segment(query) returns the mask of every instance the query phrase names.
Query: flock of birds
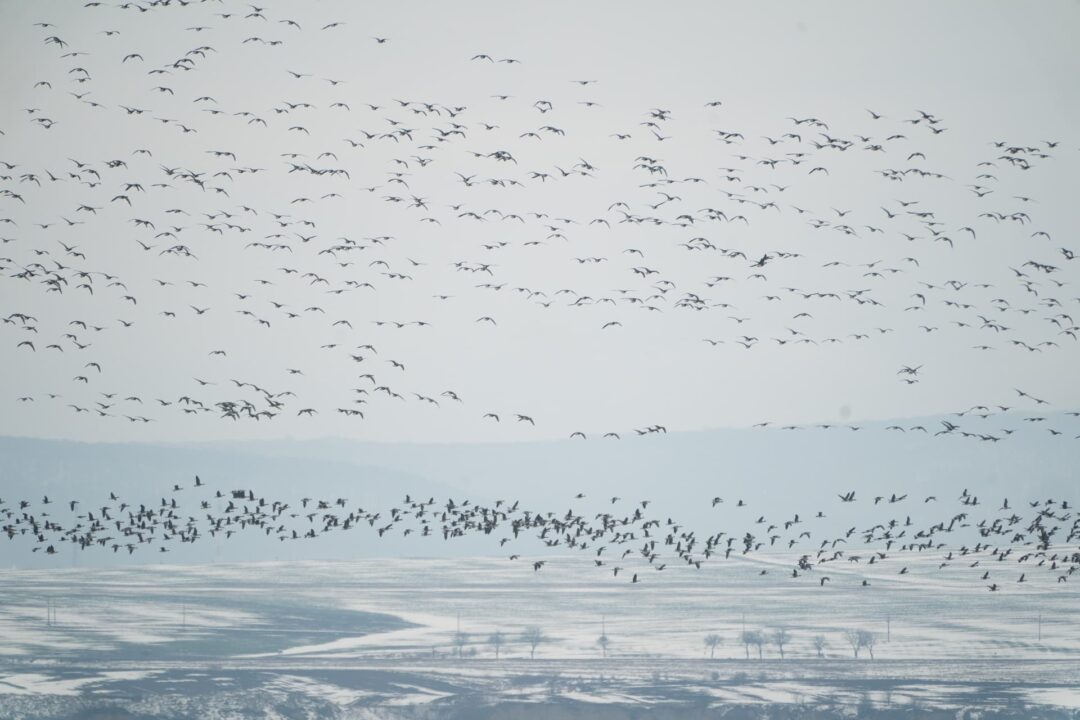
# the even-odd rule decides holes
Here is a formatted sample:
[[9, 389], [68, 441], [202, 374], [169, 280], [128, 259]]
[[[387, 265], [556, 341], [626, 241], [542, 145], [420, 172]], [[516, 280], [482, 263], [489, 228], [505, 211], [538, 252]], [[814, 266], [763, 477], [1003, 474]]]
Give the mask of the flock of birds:
[[[691, 315], [702, 329], [683, 351], [743, 353], [882, 342], [892, 335], [943, 349], [944, 357], [901, 365], [895, 379], [912, 387], [963, 351], [1070, 356], [1077, 337], [1074, 251], [1039, 224], [1038, 200], [1015, 189], [1065, 150], [1057, 140], [989, 140], [972, 166], [945, 167], [936, 158], [970, 137], [929, 110], [896, 115], [861, 109], [854, 117], [789, 116], [771, 134], [725, 124], [723, 101], [706, 98], [698, 109], [643, 108], [638, 115], [612, 117], [611, 132], [599, 137], [574, 127], [605, 111], [602, 83], [587, 78], [558, 81], [570, 91], [532, 99], [501, 91], [461, 103], [415, 98], [366, 98], [347, 67], [300, 68], [259, 80], [276, 99], [256, 108], [204, 91], [215, 75], [229, 76], [231, 59], [269, 63], [302, 35], [323, 46], [356, 44], [377, 56], [398, 42], [337, 19], [292, 17], [300, 8], [158, 0], [150, 2], [86, 3], [78, 18], [34, 23], [40, 39], [24, 126], [0, 128], [0, 259], [3, 353], [49, 355], [35, 381], [44, 391], [13, 393], [16, 406], [49, 403], [59, 412], [140, 426], [170, 417], [258, 422], [332, 415], [372, 423], [386, 407], [465, 408], [476, 421], [533, 427], [544, 423], [530, 408], [476, 406], [465, 391], [431, 381], [438, 346], [422, 346], [435, 321], [386, 313], [400, 296], [459, 326], [501, 332], [500, 310], [520, 305], [587, 319], [602, 336]], [[1014, 411], [1040, 433], [1080, 439], [1080, 428], [1034, 412], [1051, 403], [1020, 389], [979, 402], [937, 425], [888, 428], [997, 443], [1017, 430], [981, 422]], [[688, 175], [665, 157], [681, 117], [694, 113], [710, 127], [702, 142], [721, 164], [710, 176]], [[104, 120], [132, 141], [124, 155], [102, 155], [89, 143], [77, 157], [50, 156], [54, 138], [80, 139], [86, 125]], [[136, 382], [114, 361], [136, 346], [148, 358], [186, 352], [208, 371], [181, 376], [167, 369]], [[933, 272], [954, 252], [999, 241], [1004, 234], [1017, 260], [1006, 268], [969, 267], [955, 277]], [[325, 339], [309, 348], [305, 367], [281, 365], [249, 348], [263, 332], [291, 350], [300, 327]], [[858, 171], [891, 181], [892, 196], [862, 207], [801, 200], [871, 182]], [[347, 232], [343, 205], [380, 204], [398, 226], [394, 233]], [[666, 426], [652, 422], [593, 434], [571, 426], [547, 431], [578, 439], [664, 433]], [[480, 52], [460, 60], [487, 86], [489, 67], [517, 67], [528, 61]], [[443, 240], [459, 255], [445, 272], [415, 254]], [[567, 268], [541, 284], [518, 279], [550, 261]], [[538, 207], [533, 202], [561, 184], [574, 202]], [[798, 238], [767, 240], [780, 220], [803, 228]], [[581, 148], [601, 145], [621, 166], [582, 158]], [[172, 33], [186, 49], [178, 54], [145, 39]], [[229, 327], [233, 346], [203, 339], [209, 327]], [[304, 383], [333, 384], [333, 401]], [[173, 349], [168, 341], [178, 323], [185, 347]], [[855, 155], [878, 168], [862, 172], [848, 162]], [[414, 366], [424, 365], [423, 385], [409, 381]], [[4, 140], [33, 132], [36, 145]], [[821, 255], [847, 241], [845, 256]], [[939, 201], [949, 193], [967, 195], [963, 202]], [[762, 421], [759, 427], [809, 428]]]
[[[788, 116], [761, 129], [729, 125], [724, 101], [703, 97], [698, 107], [644, 107], [632, 115], [607, 109], [602, 81], [564, 77], [537, 98], [500, 89], [527, 60], [480, 52], [460, 59], [485, 94], [448, 102], [427, 98], [367, 97], [349, 64], [305, 68], [302, 52], [279, 77], [272, 68], [296, 41], [384, 54], [399, 41], [322, 16], [314, 8], [184, 0], [87, 2], [78, 16], [37, 22], [29, 105], [0, 132], [0, 335], [3, 357], [43, 356], [33, 393], [26, 379], [4, 374], [16, 406], [45, 405], [89, 419], [145, 424], [173, 417], [257, 423], [335, 414], [373, 423], [387, 407], [465, 408], [476, 421], [540, 427], [545, 420], [527, 407], [479, 405], [460, 388], [430, 381], [439, 347], [423, 344], [437, 322], [494, 334], [538, 312], [589, 325], [601, 338], [675, 320], [696, 328], [683, 353], [729, 353], [753, 363], [760, 351], [789, 352], [885, 342], [892, 336], [941, 351], [925, 362], [906, 358], [885, 382], [914, 387], [965, 352], [1072, 358], [1078, 338], [1075, 249], [1044, 225], [1024, 182], [1067, 152], [1058, 139], [975, 139], [929, 110]], [[449, 539], [475, 534], [496, 536], [501, 547], [522, 535], [587, 555], [613, 575], [638, 583], [643, 571], [775, 549], [800, 554], [789, 575], [827, 585], [831, 563], [880, 564], [913, 553], [941, 553], [941, 567], [966, 565], [992, 592], [1044, 570], [1064, 584], [1080, 567], [1080, 553], [1062, 548], [1080, 539], [1080, 519], [1065, 499], [993, 508], [966, 490], [937, 522], [921, 525], [902, 512], [836, 536], [813, 528], [824, 515], [756, 519], [748, 529], [703, 535], [616, 497], [597, 515], [409, 497], [390, 510], [364, 509], [343, 498], [282, 500], [243, 490], [210, 489], [199, 478], [149, 505], [110, 494], [107, 502], [0, 500], [3, 533], [51, 556], [67, 545], [130, 553], [248, 532], [287, 543], [358, 528]], [[1016, 432], [1006, 415], [1056, 437], [1080, 438], [1068, 419], [1022, 377], [1016, 386], [933, 425], [892, 425], [887, 430], [999, 442]], [[131, 378], [117, 358], [138, 353], [152, 367], [155, 355], [197, 355], [205, 372]], [[665, 434], [668, 426], [651, 421], [598, 433], [567, 427], [557, 433], [576, 439]], [[1006, 247], [1015, 261], [999, 267], [957, 264], [951, 254]], [[682, 140], [720, 164], [706, 174], [686, 170], [686, 158], [664, 158]], [[262, 349], [268, 335], [283, 356], [305, 336], [325, 339], [304, 349], [307, 366], [278, 363]], [[131, 139], [124, 154], [102, 151], [82, 135], [93, 125]], [[209, 91], [223, 77], [247, 94], [272, 93], [264, 105]], [[872, 501], [898, 510], [918, 500], [892, 494]], [[432, 317], [392, 313], [399, 297]], [[334, 402], [309, 389], [308, 378], [333, 387]], [[972, 163], [953, 162], [959, 145], [979, 155]], [[813, 426], [764, 422], [756, 427], [802, 430]], [[371, 230], [368, 211], [395, 230]], [[219, 344], [213, 330], [225, 327], [234, 344]], [[236, 71], [255, 63], [259, 84]], [[889, 187], [890, 196], [874, 199], [875, 182]], [[53, 154], [74, 144], [82, 148], [74, 157]]]
[[[990, 503], [966, 489], [932, 522], [913, 522], [914, 504], [936, 509], [938, 497], [913, 498], [897, 493], [873, 497], [870, 506], [853, 491], [837, 495], [840, 505], [863, 505], [860, 515], [871, 519], [879, 506], [889, 512], [840, 533], [828, 533], [825, 512], [769, 519], [741, 499], [732, 504], [748, 517], [745, 529], [700, 533], [649, 510], [650, 501], [603, 500], [604, 510], [591, 515], [572, 507], [586, 500], [584, 492], [575, 496], [564, 513], [525, 508], [519, 501], [497, 500], [488, 506], [464, 500], [406, 497], [391, 509], [363, 508], [342, 497], [281, 499], [256, 494], [253, 489], [216, 489], [196, 476], [188, 487], [175, 484], [159, 501], [143, 503], [113, 494], [86, 504], [76, 499], [0, 502], [0, 529], [10, 541], [29, 541], [33, 551], [56, 556], [66, 549], [166, 553], [179, 545], [220, 541], [245, 533], [283, 542], [301, 542], [348, 531], [375, 533], [378, 538], [414, 535], [449, 541], [472, 535], [489, 536], [501, 546], [534, 537], [546, 548], [583, 554], [612, 575], [638, 584], [646, 570], [662, 571], [672, 563], [701, 568], [703, 563], [779, 550], [797, 559], [782, 574], [823, 587], [833, 580], [828, 569], [837, 564], [868, 572], [910, 574], [905, 558], [929, 553], [938, 559], [937, 570], [953, 566], [995, 593], [1008, 584], [1024, 583], [1042, 572], [1056, 584], [1067, 583], [1080, 567], [1080, 517], [1068, 500], [1048, 499], [1027, 502], [1026, 507]], [[551, 561], [542, 555], [514, 553], [508, 559], [528, 563], [537, 572]], [[720, 497], [712, 498], [713, 509], [726, 501]], [[769, 575], [769, 564], [759, 574]]]

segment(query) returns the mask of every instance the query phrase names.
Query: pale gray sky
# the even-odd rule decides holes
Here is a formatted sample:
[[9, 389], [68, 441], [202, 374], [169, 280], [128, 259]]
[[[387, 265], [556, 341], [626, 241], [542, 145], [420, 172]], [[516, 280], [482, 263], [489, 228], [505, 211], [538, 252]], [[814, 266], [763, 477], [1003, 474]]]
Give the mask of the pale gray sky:
[[[0, 325], [0, 433], [80, 439], [167, 440], [337, 436], [394, 441], [488, 441], [554, 438], [664, 424], [669, 430], [919, 416], [1018, 402], [1016, 386], [1062, 410], [1080, 406], [1077, 343], [1062, 332], [1080, 310], [1073, 236], [1080, 63], [1075, 48], [1079, 3], [684, 3], [543, 3], [261, 3], [263, 20], [241, 1], [127, 10], [63, 2], [1, 3], [0, 8], [0, 162], [0, 187], [22, 197], [1, 196], [0, 315], [24, 312], [37, 320]], [[230, 378], [296, 394], [272, 421], [223, 421], [215, 414], [183, 414], [176, 400], [186, 395], [207, 403], [257, 397]], [[35, 261], [52, 270], [64, 264], [64, 293], [47, 293], [41, 272], [14, 278]], [[349, 177], [290, 172], [287, 152], [314, 167], [346, 170]], [[994, 142], [1022, 148], [1030, 170], [1010, 166]], [[163, 166], [204, 174], [206, 191], [162, 172]], [[116, 276], [126, 290], [95, 274], [92, 295], [77, 286], [81, 269]], [[945, 177], [886, 178], [888, 169], [922, 169]], [[762, 270], [720, 249], [774, 257]], [[923, 366], [913, 386], [897, 379], [903, 365]], [[663, 165], [671, 185], [641, 187], [664, 177], [635, 165]], [[373, 320], [428, 321], [431, 326], [375, 326]], [[838, 294], [841, 299], [805, 298], [784, 288]], [[709, 222], [707, 207], [748, 220]], [[491, 273], [457, 271], [456, 262], [491, 265]], [[620, 223], [619, 202], [635, 217], [665, 222]], [[367, 373], [405, 399], [373, 392]], [[365, 249], [328, 253], [345, 236]], [[689, 291], [709, 309], [676, 307]], [[188, 71], [173, 63], [207, 45]], [[1031, 222], [979, 217], [1021, 211]], [[290, 245], [288, 252], [246, 247], [251, 242]], [[178, 243], [198, 260], [159, 252]], [[584, 160], [591, 176], [560, 174]], [[520, 181], [519, 187], [484, 184], [490, 178]], [[520, 65], [469, 59], [480, 53]], [[819, 118], [828, 130], [789, 119]], [[517, 163], [482, 157], [502, 150]], [[361, 408], [364, 420], [334, 411]], [[851, 146], [829, 149], [826, 135]]]

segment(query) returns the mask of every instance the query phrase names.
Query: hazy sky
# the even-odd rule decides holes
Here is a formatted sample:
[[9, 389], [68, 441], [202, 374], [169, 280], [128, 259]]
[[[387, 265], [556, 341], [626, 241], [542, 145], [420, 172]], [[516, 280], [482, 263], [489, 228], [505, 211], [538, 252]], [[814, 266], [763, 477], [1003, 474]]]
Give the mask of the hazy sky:
[[[336, 436], [395, 441], [480, 441], [554, 438], [663, 424], [670, 430], [902, 417], [1017, 403], [1016, 386], [1062, 410], [1080, 407], [1079, 352], [1067, 330], [1079, 312], [1074, 207], [1080, 113], [1079, 3], [680, 3], [677, 10], [655, 3], [267, 3], [254, 18], [247, 2], [215, 2], [147, 9], [84, 8], [82, 2], [0, 2], [0, 162], [0, 218], [0, 316], [32, 315], [0, 325], [0, 433], [81, 439], [208, 439]], [[179, 399], [266, 402], [232, 378], [289, 395], [273, 420], [220, 420], [219, 413], [184, 413]], [[900, 382], [901, 366], [922, 366], [915, 384]], [[48, 292], [49, 271], [64, 277], [63, 292]], [[336, 408], [358, 408], [366, 417], [344, 417]], [[1024, 159], [1030, 170], [1011, 165], [1002, 154]], [[179, 175], [199, 172], [203, 190]], [[161, 252], [181, 244], [195, 257]]]

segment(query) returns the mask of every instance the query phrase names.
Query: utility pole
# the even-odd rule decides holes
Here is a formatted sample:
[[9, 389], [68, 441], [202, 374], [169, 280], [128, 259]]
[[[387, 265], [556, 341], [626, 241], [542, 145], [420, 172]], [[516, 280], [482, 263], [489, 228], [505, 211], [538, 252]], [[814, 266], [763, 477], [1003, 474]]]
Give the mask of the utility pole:
[[891, 642], [891, 614], [887, 614], [887, 642]]

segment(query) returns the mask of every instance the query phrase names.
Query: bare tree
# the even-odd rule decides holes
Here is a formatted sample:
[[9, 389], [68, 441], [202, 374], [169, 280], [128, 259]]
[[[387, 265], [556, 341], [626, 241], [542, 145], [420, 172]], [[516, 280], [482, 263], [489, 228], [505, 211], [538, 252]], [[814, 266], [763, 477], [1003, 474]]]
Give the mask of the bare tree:
[[779, 627], [773, 632], [772, 637], [773, 642], [777, 645], [780, 655], [782, 661], [784, 658], [784, 647], [790, 640], [790, 634], [787, 629], [783, 627]]
[[722, 640], [721, 636], [715, 633], [711, 633], [704, 637], [704, 645], [709, 649], [710, 655], [710, 659], [714, 659], [716, 647], [721, 644]]
[[817, 658], [824, 658], [824, 650], [826, 646], [826, 638], [822, 635], [818, 635], [813, 638], [813, 645], [817, 653]]
[[758, 640], [756, 631], [748, 630], [743, 630], [740, 635], [740, 640], [744, 647], [747, 659], [749, 659], [749, 647], [756, 644]]
[[521, 640], [530, 646], [530, 658], [533, 659], [535, 655], [535, 651], [538, 645], [548, 640], [539, 626], [530, 626], [522, 633]]
[[489, 636], [488, 643], [494, 648], [496, 660], [499, 660], [500, 649], [503, 644], [505, 644], [505, 637], [501, 631], [497, 630]]
[[844, 636], [847, 642], [851, 646], [855, 658], [858, 658], [859, 651], [862, 646], [859, 637], [859, 631], [855, 629], [848, 629], [844, 631]]
[[463, 650], [469, 641], [469, 634], [458, 630], [453, 637], [453, 641], [458, 657], [461, 658], [463, 654]]
[[596, 642], [601, 648], [603, 657], [606, 658], [608, 648], [610, 644], [610, 639], [606, 633], [606, 619], [602, 617], [602, 631]]
[[872, 631], [864, 630], [858, 630], [858, 638], [860, 646], [866, 648], [870, 655], [872, 661], [874, 658], [874, 652], [873, 652], [876, 640], [876, 635]]
[[749, 647], [752, 645], [757, 647], [759, 659], [762, 659], [763, 647], [766, 641], [764, 633], [757, 630], [744, 630], [741, 634], [740, 639], [745, 647], [747, 660], [749, 657]]

